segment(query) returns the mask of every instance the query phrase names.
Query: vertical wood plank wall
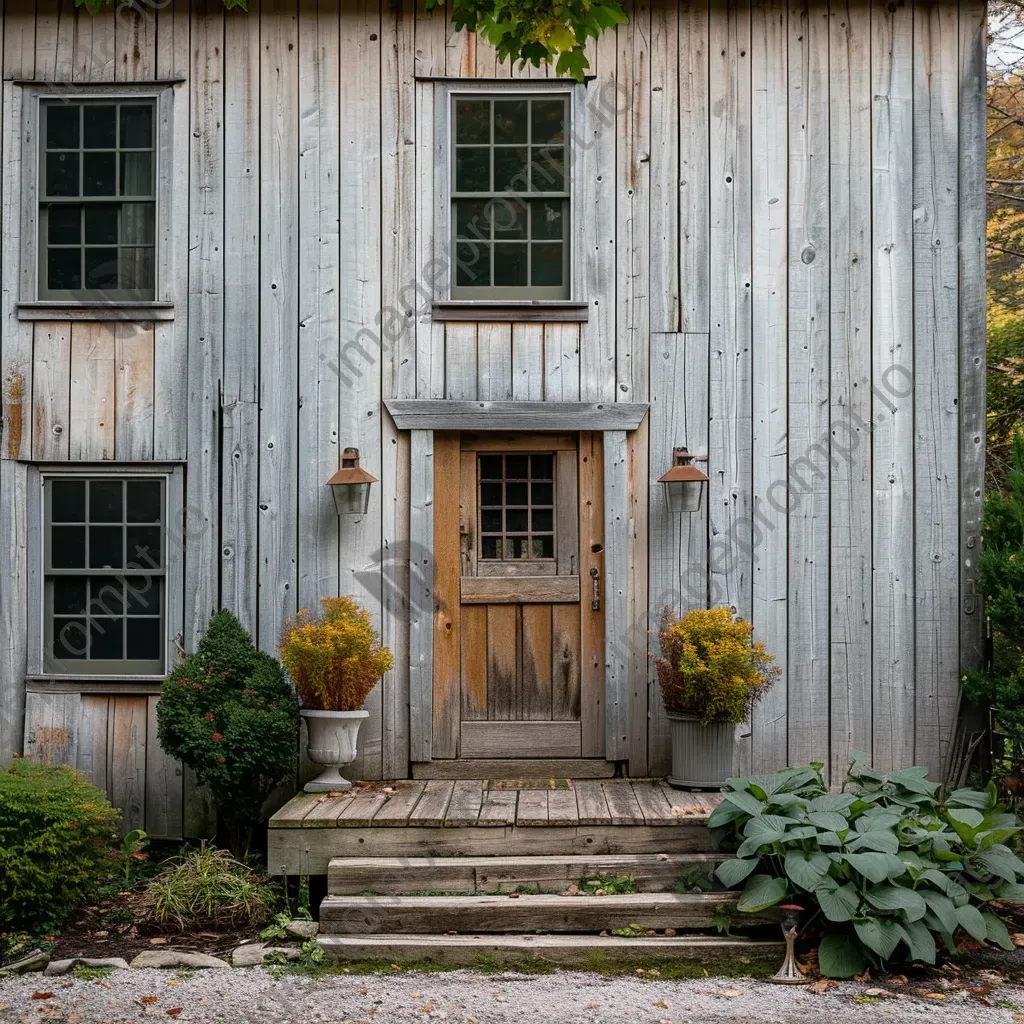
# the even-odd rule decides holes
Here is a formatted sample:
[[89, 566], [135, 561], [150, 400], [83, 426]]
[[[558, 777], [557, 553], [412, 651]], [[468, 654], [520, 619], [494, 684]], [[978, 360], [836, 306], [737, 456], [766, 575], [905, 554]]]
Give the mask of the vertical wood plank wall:
[[[785, 672], [744, 733], [738, 769], [765, 770], [813, 757], [841, 772], [850, 746], [869, 749], [879, 765], [923, 763], [938, 771], [955, 721], [959, 664], [977, 654], [980, 613], [963, 614], [976, 554], [983, 450], [983, 6], [973, 1], [628, 0], [630, 23], [590, 44], [593, 79], [582, 89], [575, 163], [574, 297], [589, 303], [587, 323], [433, 322], [423, 284], [435, 251], [440, 78], [540, 78], [547, 72], [497, 64], [493, 49], [410, 0], [250, 0], [249, 14], [175, 0], [157, 13], [89, 16], [63, 0], [9, 3], [3, 27], [2, 224], [0, 570], [0, 754], [19, 747], [24, 704], [26, 537], [24, 461], [187, 459], [188, 548], [182, 629], [189, 650], [215, 607], [230, 607], [266, 650], [273, 650], [284, 617], [328, 594], [351, 592], [371, 608], [397, 663], [372, 696], [355, 775], [394, 778], [430, 749], [420, 707], [409, 720], [409, 665], [429, 656], [431, 582], [422, 544], [432, 508], [416, 474], [425, 446], [395, 429], [380, 401], [387, 397], [567, 401], [650, 401], [651, 413], [636, 437], [616, 438], [630, 547], [617, 555], [627, 620], [610, 669], [625, 704], [608, 710], [614, 749], [634, 774], [666, 771], [667, 723], [644, 646], [663, 609], [725, 604], [752, 620]], [[18, 319], [20, 92], [13, 79], [82, 82], [181, 79], [174, 87], [173, 319], [134, 324]], [[680, 444], [709, 455], [710, 492], [700, 514], [670, 518], [657, 480]], [[339, 522], [324, 483], [349, 443], [379, 479], [366, 517]], [[69, 722], [110, 714], [103, 742], [153, 732], [121, 697], [72, 696]], [[157, 751], [136, 757], [142, 793], [160, 774]], [[173, 832], [182, 810], [160, 813]]]

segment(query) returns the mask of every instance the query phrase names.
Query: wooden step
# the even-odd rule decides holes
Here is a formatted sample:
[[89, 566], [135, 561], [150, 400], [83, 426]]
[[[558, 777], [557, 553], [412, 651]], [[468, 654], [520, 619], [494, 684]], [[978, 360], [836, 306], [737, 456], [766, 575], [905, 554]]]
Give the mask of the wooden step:
[[710, 969], [725, 962], [733, 972], [738, 966], [746, 969], [740, 972], [766, 974], [775, 971], [785, 951], [782, 941], [755, 941], [734, 937], [685, 936], [673, 937], [625, 937], [581, 935], [420, 935], [380, 934], [376, 935], [324, 935], [317, 939], [328, 960], [337, 963], [370, 962], [412, 966], [504, 968], [549, 966], [626, 973], [638, 968], [648, 969], [673, 961], [687, 961]]
[[631, 855], [403, 858], [392, 857], [333, 858], [328, 865], [328, 893], [332, 895], [357, 895], [363, 893], [397, 895], [427, 891], [479, 893], [510, 892], [523, 887], [544, 892], [560, 893], [570, 885], [587, 878], [633, 877], [639, 891], [654, 892], [670, 888], [684, 868], [702, 864], [710, 868], [728, 855], [705, 853]]
[[[737, 893], [709, 893], [681, 894], [661, 892], [611, 896], [562, 896], [549, 894], [509, 896], [478, 895], [464, 896], [330, 896], [323, 900], [320, 910], [320, 933], [332, 935], [397, 933], [418, 934], [445, 933], [568, 932], [593, 933], [636, 925], [643, 929], [712, 929], [717, 907], [735, 905]], [[752, 914], [733, 912], [734, 923], [749, 926], [778, 921], [777, 913]]]

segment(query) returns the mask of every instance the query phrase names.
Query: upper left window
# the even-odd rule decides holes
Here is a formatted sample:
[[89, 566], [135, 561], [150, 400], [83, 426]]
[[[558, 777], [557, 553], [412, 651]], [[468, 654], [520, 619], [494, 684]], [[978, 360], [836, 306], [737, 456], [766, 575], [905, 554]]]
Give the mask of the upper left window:
[[40, 103], [39, 160], [39, 238], [38, 299], [85, 301], [154, 300], [156, 285], [156, 105], [153, 99], [103, 99], [89, 100], [42, 99]]

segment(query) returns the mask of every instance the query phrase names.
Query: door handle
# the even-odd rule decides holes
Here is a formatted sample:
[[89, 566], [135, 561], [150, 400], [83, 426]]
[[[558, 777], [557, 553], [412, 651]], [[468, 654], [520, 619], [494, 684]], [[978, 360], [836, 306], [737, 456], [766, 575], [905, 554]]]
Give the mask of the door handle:
[[600, 592], [599, 571], [597, 567], [591, 567], [589, 574], [592, 580], [592, 610], [596, 611], [600, 610]]

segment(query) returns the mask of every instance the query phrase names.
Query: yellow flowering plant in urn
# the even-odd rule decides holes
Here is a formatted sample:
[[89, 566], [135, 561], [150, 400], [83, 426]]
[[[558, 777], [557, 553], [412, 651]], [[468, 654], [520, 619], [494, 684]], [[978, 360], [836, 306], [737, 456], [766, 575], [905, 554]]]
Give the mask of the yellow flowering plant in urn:
[[393, 658], [389, 649], [381, 644], [368, 611], [361, 609], [351, 596], [323, 598], [318, 614], [304, 608], [285, 622], [280, 643], [281, 662], [295, 685], [302, 707], [300, 713], [306, 722], [308, 734], [308, 754], [311, 760], [325, 766], [324, 773], [305, 785], [306, 792], [342, 791], [351, 788], [351, 783], [342, 776], [340, 769], [355, 759], [359, 727], [369, 713], [362, 706], [382, 675], [393, 667]]

